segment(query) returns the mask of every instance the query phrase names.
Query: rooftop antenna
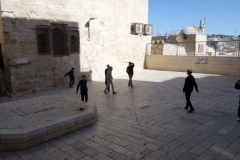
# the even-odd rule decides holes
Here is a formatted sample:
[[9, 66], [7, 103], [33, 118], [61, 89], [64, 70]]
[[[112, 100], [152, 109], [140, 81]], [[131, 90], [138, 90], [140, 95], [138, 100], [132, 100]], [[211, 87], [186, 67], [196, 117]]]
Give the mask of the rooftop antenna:
[[235, 38], [236, 36], [237, 29], [235, 27]]
[[158, 37], [160, 34], [160, 27], [162, 26], [158, 26]]

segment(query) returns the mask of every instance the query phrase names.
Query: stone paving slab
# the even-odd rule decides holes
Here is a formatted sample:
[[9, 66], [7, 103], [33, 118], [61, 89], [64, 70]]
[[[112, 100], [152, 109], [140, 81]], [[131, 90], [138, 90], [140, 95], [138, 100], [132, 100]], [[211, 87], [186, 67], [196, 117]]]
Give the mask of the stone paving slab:
[[[200, 93], [193, 92], [191, 98], [195, 111], [189, 115], [183, 108], [186, 104], [182, 88], [187, 73], [146, 70], [136, 70], [133, 79], [134, 88], [127, 87], [127, 75], [123, 70], [117, 75], [114, 69], [113, 74], [115, 87], [117, 94], [113, 95], [111, 92], [105, 95], [103, 91], [105, 85], [103, 81], [93, 81], [88, 83], [89, 89], [89, 102], [86, 102], [91, 106], [98, 105], [98, 118], [96, 124], [63, 136], [61, 137], [20, 152], [4, 152], [0, 153], [0, 159], [8, 159], [12, 158], [19, 159], [117, 159], [164, 159], [168, 160], [177, 159], [239, 159], [240, 151], [240, 124], [236, 122], [240, 91], [233, 88], [236, 81], [240, 77], [234, 76], [193, 73], [199, 86]], [[0, 104], [41, 96], [60, 96], [78, 99], [74, 92], [76, 88], [72, 89], [66, 87], [25, 96], [10, 98], [0, 98]]]

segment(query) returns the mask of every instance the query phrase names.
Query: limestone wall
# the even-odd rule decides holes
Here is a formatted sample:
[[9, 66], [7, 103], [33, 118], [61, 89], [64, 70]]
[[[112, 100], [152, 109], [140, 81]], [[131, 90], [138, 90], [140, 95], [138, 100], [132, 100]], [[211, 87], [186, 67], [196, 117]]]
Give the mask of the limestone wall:
[[[3, 49], [3, 57], [7, 62], [5, 68], [9, 68], [9, 75], [11, 83], [10, 91], [14, 94], [33, 92], [53, 88], [54, 86], [67, 85], [69, 79], [63, 76], [70, 68], [74, 67], [76, 71], [76, 82], [82, 74], [79, 72], [88, 72], [92, 70], [92, 80], [104, 80], [104, 70], [107, 64], [113, 65], [114, 70], [114, 74], [125, 71], [128, 61], [133, 61], [137, 68], [143, 68], [146, 44], [150, 42], [150, 36], [131, 35], [130, 32], [131, 23], [148, 23], [148, 0], [106, 0], [102, 1], [92, 0], [53, 0], [49, 1], [45, 0], [41, 1], [37, 0], [1, 0], [1, 12], [3, 31], [1, 35], [1, 40], [4, 44]], [[53, 23], [67, 24], [70, 27], [78, 27], [80, 35], [80, 54], [71, 54], [67, 56], [38, 55], [37, 46], [36, 29], [36, 25], [49, 25]], [[93, 16], [98, 18], [90, 21], [90, 28], [87, 27], [87, 23]], [[90, 32], [90, 41], [87, 40], [89, 35], [88, 28]]]
[[158, 70], [175, 71], [180, 71], [184, 72], [189, 68], [190, 68], [195, 72], [202, 73], [219, 74], [236, 75], [240, 75], [240, 58], [238, 57], [209, 57], [189, 56], [170, 56], [150, 55], [146, 55], [146, 64], [145, 68], [148, 69]]
[[185, 50], [184, 46], [176, 45], [174, 44], [165, 43], [161, 44], [152, 44], [151, 46], [151, 50], [150, 54], [159, 55], [187, 55], [186, 51]]

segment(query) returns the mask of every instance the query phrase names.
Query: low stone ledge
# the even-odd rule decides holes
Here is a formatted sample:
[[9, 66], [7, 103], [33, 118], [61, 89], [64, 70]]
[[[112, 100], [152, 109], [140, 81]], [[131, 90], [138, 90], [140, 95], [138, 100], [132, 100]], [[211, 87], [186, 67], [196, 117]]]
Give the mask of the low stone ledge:
[[85, 108], [84, 111], [74, 115], [65, 117], [41, 124], [27, 128], [23, 129], [0, 129], [0, 152], [5, 151], [12, 151], [23, 150], [45, 142], [58, 137], [85, 127], [91, 125], [95, 123], [97, 118], [97, 108], [95, 105], [93, 108], [89, 107], [90, 108]]

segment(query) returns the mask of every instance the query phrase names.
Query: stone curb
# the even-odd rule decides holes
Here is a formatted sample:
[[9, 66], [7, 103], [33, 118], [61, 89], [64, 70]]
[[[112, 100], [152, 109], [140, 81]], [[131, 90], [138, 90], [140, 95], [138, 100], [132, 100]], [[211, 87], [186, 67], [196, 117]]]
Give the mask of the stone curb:
[[95, 123], [97, 119], [97, 108], [95, 105], [92, 109], [88, 109], [85, 111], [71, 116], [65, 117], [41, 124], [24, 129], [0, 129], [0, 152], [5, 151], [12, 151], [23, 150], [34, 146], [43, 143], [52, 139], [57, 138], [68, 133], [75, 131], [82, 128], [86, 127]]

